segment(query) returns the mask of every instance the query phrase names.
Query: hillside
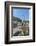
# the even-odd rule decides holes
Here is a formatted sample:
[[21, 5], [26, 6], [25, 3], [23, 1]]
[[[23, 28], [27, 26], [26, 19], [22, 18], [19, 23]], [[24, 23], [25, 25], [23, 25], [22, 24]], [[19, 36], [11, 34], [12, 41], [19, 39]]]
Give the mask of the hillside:
[[13, 17], [13, 21], [23, 22], [22, 21], [21, 19], [14, 16]]

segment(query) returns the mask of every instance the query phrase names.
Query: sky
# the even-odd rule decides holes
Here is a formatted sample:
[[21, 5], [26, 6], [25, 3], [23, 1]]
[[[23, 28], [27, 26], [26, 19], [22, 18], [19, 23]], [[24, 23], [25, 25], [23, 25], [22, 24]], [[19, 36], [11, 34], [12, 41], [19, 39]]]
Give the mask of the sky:
[[18, 9], [14, 8], [13, 9], [13, 16], [20, 18], [22, 21], [25, 20], [29, 20], [29, 9], [25, 8], [27, 9], [23, 9], [17, 8]]

